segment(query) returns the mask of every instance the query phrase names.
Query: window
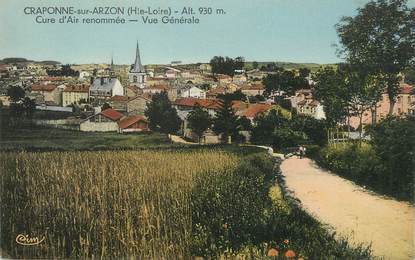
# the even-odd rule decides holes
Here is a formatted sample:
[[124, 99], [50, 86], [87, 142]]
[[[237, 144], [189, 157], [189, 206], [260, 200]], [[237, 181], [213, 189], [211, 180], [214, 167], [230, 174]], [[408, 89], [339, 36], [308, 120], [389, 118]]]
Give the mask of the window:
[[137, 76], [133, 76], [133, 82], [136, 83], [137, 83]]

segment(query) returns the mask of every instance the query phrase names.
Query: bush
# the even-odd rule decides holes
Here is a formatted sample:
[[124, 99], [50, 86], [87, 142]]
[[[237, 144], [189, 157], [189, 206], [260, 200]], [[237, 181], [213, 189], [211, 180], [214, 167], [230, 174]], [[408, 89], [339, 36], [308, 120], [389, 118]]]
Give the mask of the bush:
[[342, 176], [362, 185], [366, 185], [371, 189], [382, 194], [389, 195], [401, 200], [413, 201], [414, 179], [413, 180], [414, 158], [415, 136], [415, 122], [413, 118], [402, 118], [390, 117], [369, 128], [368, 131], [371, 137], [371, 141], [360, 145], [356, 143], [339, 144], [334, 146], [329, 146], [322, 149], [320, 153], [313, 157], [323, 166]]

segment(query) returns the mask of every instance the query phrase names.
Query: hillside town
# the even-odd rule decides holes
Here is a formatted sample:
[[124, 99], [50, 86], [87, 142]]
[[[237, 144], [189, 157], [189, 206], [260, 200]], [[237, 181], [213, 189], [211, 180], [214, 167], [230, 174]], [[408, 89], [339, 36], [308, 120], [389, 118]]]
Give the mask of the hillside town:
[[[145, 111], [155, 94], [165, 93], [182, 121], [179, 133], [184, 137], [193, 141], [198, 140], [188, 127], [187, 118], [190, 111], [197, 107], [204, 108], [212, 118], [221, 107], [220, 96], [233, 94], [239, 97], [232, 102], [232, 107], [237, 116], [247, 118], [253, 125], [256, 117], [273, 109], [286, 112], [309, 116], [318, 120], [326, 118], [322, 102], [314, 97], [314, 83], [311, 71], [307, 70], [302, 84], [293, 92], [279, 91], [267, 92], [264, 83], [266, 77], [275, 73], [275, 71], [246, 65], [229, 75], [213, 73], [211, 64], [206, 63], [192, 64], [183, 64], [179, 61], [174, 61], [167, 65], [152, 65], [144, 66], [141, 59], [139, 45], [137, 41], [132, 66], [115, 64], [112, 57], [110, 64], [63, 65], [57, 62], [45, 63], [25, 61], [17, 61], [0, 65], [1, 106], [10, 106], [10, 99], [6, 90], [11, 86], [23, 88], [26, 96], [35, 103], [36, 110], [61, 112], [64, 116], [58, 120], [49, 119], [34, 120], [36, 124], [90, 132], [114, 132], [125, 133], [150, 131]], [[353, 129], [358, 129], [379, 121], [388, 115], [389, 107], [388, 96], [385, 92], [376, 106], [377, 114], [368, 109], [363, 111], [362, 118], [351, 116], [344, 122]], [[392, 115], [401, 116], [415, 115], [415, 99], [413, 87], [402, 80], [396, 102]], [[203, 143], [219, 143], [220, 139], [209, 127], [202, 136]], [[292, 69], [293, 74], [298, 74], [302, 71]], [[246, 141], [249, 141], [249, 134], [246, 134]]]

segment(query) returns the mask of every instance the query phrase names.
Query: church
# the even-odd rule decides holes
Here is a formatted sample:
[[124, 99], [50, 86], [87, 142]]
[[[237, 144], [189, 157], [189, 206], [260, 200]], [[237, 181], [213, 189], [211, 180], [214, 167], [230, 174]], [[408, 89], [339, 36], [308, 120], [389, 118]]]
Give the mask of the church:
[[143, 65], [142, 66], [140, 55], [139, 46], [137, 41], [136, 51], [136, 55], [134, 64], [132, 65], [128, 75], [129, 81], [130, 84], [136, 86], [140, 88], [144, 88], [145, 86], [146, 79], [147, 75]]

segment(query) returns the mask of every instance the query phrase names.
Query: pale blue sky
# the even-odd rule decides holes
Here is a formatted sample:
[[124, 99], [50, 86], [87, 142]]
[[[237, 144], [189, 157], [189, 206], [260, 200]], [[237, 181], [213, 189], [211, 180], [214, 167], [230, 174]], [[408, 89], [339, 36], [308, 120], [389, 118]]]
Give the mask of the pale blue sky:
[[[47, 0], [0, 0], [0, 58], [11, 57], [23, 57], [36, 60], [56, 60], [66, 63], [86, 63], [109, 62], [113, 52], [115, 64], [133, 64], [136, 39], [140, 44], [141, 56], [144, 64], [153, 63], [166, 63], [176, 59], [185, 62], [207, 62], [213, 55], [244, 56], [246, 60], [306, 62], [327, 63], [338, 62], [333, 45], [338, 41], [334, 26], [342, 16], [356, 15], [356, 8], [363, 6], [368, 1], [362, 0], [260, 0], [252, 1], [230, 0], [204, 0], [194, 1], [142, 0], [138, 1], [126, 0], [111, 1], [105, 0], [90, 1], [86, 0], [57, 1]], [[24, 15], [23, 8], [27, 6], [55, 6], [72, 6], [76, 8], [113, 5], [147, 7], [174, 7], [190, 6], [194, 7], [207, 6], [226, 9], [227, 15], [221, 16], [202, 17], [199, 25], [145, 25], [141, 23], [129, 23], [122, 25], [93, 25], [77, 24], [73, 25], [51, 24], [35, 24], [33, 16]], [[410, 6], [415, 5], [415, 0], [410, 0]]]

